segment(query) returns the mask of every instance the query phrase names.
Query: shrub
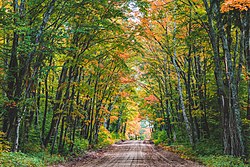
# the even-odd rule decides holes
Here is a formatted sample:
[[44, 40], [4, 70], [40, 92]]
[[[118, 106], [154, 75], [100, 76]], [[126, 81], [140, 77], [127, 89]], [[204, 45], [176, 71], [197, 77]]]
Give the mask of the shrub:
[[200, 142], [196, 144], [195, 150], [194, 150], [196, 154], [201, 156], [212, 155], [222, 155], [223, 153], [222, 149], [223, 151], [222, 144], [221, 145], [219, 141], [217, 141], [215, 140], [217, 139], [205, 139], [207, 140], [198, 141]]
[[85, 152], [88, 148], [89, 144], [88, 140], [84, 139], [77, 138], [74, 142], [74, 149], [75, 153], [81, 153]]
[[10, 151], [10, 147], [11, 149], [10, 144], [9, 142], [5, 140], [5, 133], [4, 133], [0, 131], [0, 154], [2, 152], [6, 152]]
[[35, 143], [30, 142], [28, 143], [26, 143], [26, 144], [22, 146], [22, 152], [24, 153], [28, 153], [26, 154], [30, 153], [33, 154], [34, 153], [41, 152], [42, 151], [41, 146], [37, 144], [34, 142]]
[[64, 158], [59, 155], [52, 155], [52, 156], [47, 152], [36, 152], [27, 154], [20, 152], [4, 152], [0, 153], [0, 167], [17, 167], [15, 166], [22, 167], [42, 167], [51, 164], [55, 164], [66, 161], [64, 159]]
[[182, 145], [163, 145], [162, 147], [166, 150], [173, 152], [179, 155], [181, 158], [191, 160], [196, 160], [195, 154], [194, 153], [191, 147]]
[[64, 157], [63, 157], [59, 155], [50, 155], [50, 153], [45, 151], [41, 152], [32, 154], [27, 154], [30, 156], [38, 158], [42, 160], [43, 164], [49, 165], [53, 164], [57, 164], [61, 162], [64, 162], [65, 161]]
[[167, 137], [167, 135], [166, 131], [155, 131], [157, 132], [153, 133], [153, 140], [156, 145], [167, 142], [169, 141]]
[[112, 134], [103, 126], [101, 126], [100, 129], [99, 136], [98, 141], [99, 139], [97, 147], [100, 147], [101, 148], [112, 144], [115, 143], [115, 140], [117, 136], [117, 134]]
[[3, 152], [1, 153], [0, 154], [0, 163], [2, 167], [11, 167], [15, 166], [24, 167], [40, 167], [45, 166], [45, 165], [42, 160], [36, 157], [31, 157], [23, 153], [19, 152], [14, 153], [12, 152]]
[[202, 164], [213, 167], [244, 167], [245, 165], [241, 159], [239, 158], [238, 158], [231, 156], [227, 156], [223, 155], [219, 156], [212, 155], [210, 156], [206, 156], [198, 158], [204, 163]]

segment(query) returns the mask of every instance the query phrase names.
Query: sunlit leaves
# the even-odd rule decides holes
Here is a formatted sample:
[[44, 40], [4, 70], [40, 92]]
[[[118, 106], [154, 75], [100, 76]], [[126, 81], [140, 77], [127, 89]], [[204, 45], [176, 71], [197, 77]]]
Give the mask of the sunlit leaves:
[[120, 95], [123, 97], [129, 97], [131, 95], [127, 92], [123, 91], [119, 93], [121, 94]]
[[234, 10], [245, 11], [249, 10], [250, 6], [250, 4], [249, 0], [224, 0], [226, 1], [222, 4], [221, 9], [221, 10], [224, 14], [224, 12], [229, 12], [227, 11]]
[[159, 99], [153, 95], [149, 95], [148, 97], [144, 98], [149, 104], [155, 103], [159, 102]]

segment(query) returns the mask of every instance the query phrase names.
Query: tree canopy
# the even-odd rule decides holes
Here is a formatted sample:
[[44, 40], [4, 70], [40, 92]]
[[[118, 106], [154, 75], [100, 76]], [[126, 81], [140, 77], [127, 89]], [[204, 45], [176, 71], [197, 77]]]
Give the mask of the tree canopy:
[[249, 44], [250, 4], [248, 0], [219, 0], [215, 1], [199, 0], [105, 0], [98, 1], [84, 0], [67, 1], [62, 0], [0, 0], [0, 110], [0, 152], [10, 151], [15, 152], [20, 151], [26, 153], [45, 150], [52, 154], [59, 154], [66, 155], [73, 152], [78, 152], [85, 148], [100, 147], [110, 144], [119, 139], [141, 139], [150, 138], [158, 144], [163, 143], [170, 145], [186, 145], [202, 155], [212, 155], [199, 149], [208, 143], [219, 155], [230, 155], [249, 159], [250, 105], [250, 53]]

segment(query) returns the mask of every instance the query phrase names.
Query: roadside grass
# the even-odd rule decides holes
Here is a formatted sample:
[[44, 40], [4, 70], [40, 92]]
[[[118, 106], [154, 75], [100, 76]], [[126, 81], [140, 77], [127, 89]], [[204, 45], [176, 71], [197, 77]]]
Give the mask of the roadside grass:
[[205, 165], [211, 167], [245, 167], [249, 165], [245, 164], [244, 164], [243, 160], [240, 158], [235, 157], [231, 156], [221, 155], [212, 155], [208, 156], [201, 156], [197, 158]]
[[43, 167], [47, 165], [59, 163], [65, 161], [64, 157], [62, 157], [59, 155], [52, 155], [52, 156], [48, 153], [44, 152], [34, 153], [33, 155], [31, 154], [27, 154], [20, 152], [1, 152], [0, 155], [0, 166], [3, 167], [17, 167], [15, 166], [22, 167]]
[[165, 150], [173, 152], [179, 155], [183, 159], [195, 161], [209, 167], [243, 167], [250, 166], [249, 164], [247, 164], [242, 158], [230, 156], [228, 155], [223, 155], [221, 151], [218, 147], [204, 144], [205, 143], [200, 144], [197, 144], [196, 148], [192, 149], [192, 147], [186, 143], [169, 145], [166, 143], [161, 143], [157, 145], [161, 147]]
[[157, 145], [168, 151], [174, 152], [174, 153], [178, 154], [181, 158], [198, 162], [206, 166], [211, 167], [245, 167], [250, 166], [249, 161], [250, 163], [250, 157], [244, 157], [244, 159], [240, 157], [235, 157], [223, 154], [223, 148], [220, 140], [214, 137], [214, 138], [205, 139], [198, 141], [194, 147], [190, 145], [188, 141], [183, 138], [178, 141], [173, 142], [168, 139], [165, 131], [156, 131], [152, 136], [152, 141]]
[[[95, 150], [104, 148], [109, 146], [125, 138], [122, 134], [111, 133], [103, 127], [101, 127], [101, 132], [100, 130], [98, 144], [92, 145], [89, 144], [88, 140], [76, 138], [74, 142], [74, 150], [72, 153], [67, 146], [60, 154], [56, 149], [52, 156], [49, 150], [51, 150], [50, 146], [45, 150], [40, 148], [39, 142], [31, 142], [27, 143], [22, 147], [22, 151], [16, 152], [10, 152], [11, 147], [9, 143], [1, 137], [1, 132], [0, 135], [0, 167], [42, 167], [61, 163], [72, 160], [77, 157], [81, 157], [83, 155], [89, 150]], [[70, 142], [66, 144], [71, 144]], [[57, 145], [54, 147], [57, 148]]]

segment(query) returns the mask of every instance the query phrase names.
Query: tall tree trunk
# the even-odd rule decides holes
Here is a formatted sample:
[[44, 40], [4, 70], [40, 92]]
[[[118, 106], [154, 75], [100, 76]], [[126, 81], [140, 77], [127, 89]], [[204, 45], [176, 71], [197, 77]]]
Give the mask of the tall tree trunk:
[[[21, 86], [20, 83], [18, 73], [18, 62], [17, 57], [18, 39], [18, 35], [16, 31], [14, 31], [13, 43], [12, 46], [11, 57], [9, 65], [9, 74], [8, 72], [9, 78], [7, 91], [7, 95], [10, 101], [14, 101], [9, 108], [11, 110], [7, 113], [9, 113], [9, 117], [8, 119], [10, 124], [7, 133], [7, 138], [11, 137], [12, 138], [13, 146], [12, 151], [15, 152], [18, 150], [19, 138], [19, 133], [21, 117], [18, 116], [19, 112], [19, 108], [17, 106], [18, 101], [20, 94], [20, 92], [17, 93], [18, 89], [17, 86]], [[13, 3], [14, 13], [17, 14], [19, 9], [17, 0], [13, 0]], [[14, 19], [14, 25], [18, 24], [17, 23], [17, 19], [15, 17]], [[15, 134], [10, 134], [13, 132], [13, 127], [14, 127]], [[18, 95], [18, 97], [15, 96]], [[15, 88], [17, 89], [12, 89]]]
[[230, 51], [229, 44], [224, 31], [224, 25], [221, 30], [221, 35], [223, 47], [225, 53], [226, 65], [226, 71], [228, 84], [229, 108], [229, 127], [230, 137], [230, 152], [226, 152], [232, 155], [240, 156], [244, 155], [245, 151], [242, 134], [241, 125], [241, 118], [240, 113], [238, 96], [236, 78], [234, 73], [232, 61], [232, 57]]
[[38, 86], [36, 94], [36, 108], [35, 119], [34, 124], [36, 130], [38, 128], [39, 120], [40, 109], [41, 101], [40, 103], [41, 99], [41, 82], [38, 82]]
[[248, 89], [247, 87], [248, 94], [247, 113], [246, 117], [249, 121], [250, 119], [250, 29], [249, 31], [250, 23], [249, 19], [250, 15], [250, 10], [246, 11], [245, 12], [244, 17], [242, 21], [243, 29], [242, 33], [243, 37], [244, 45], [244, 52], [247, 62], [247, 66], [246, 64], [247, 69]]
[[53, 57], [51, 55], [49, 62], [49, 67], [45, 76], [44, 82], [45, 98], [44, 109], [43, 118], [41, 132], [41, 138], [43, 142], [42, 143], [43, 147], [44, 146], [45, 134], [45, 127], [47, 118], [48, 108], [49, 94], [48, 79], [50, 71], [52, 64]]
[[[190, 128], [190, 123], [187, 116], [186, 112], [186, 108], [185, 107], [183, 95], [181, 83], [181, 77], [180, 70], [178, 66], [176, 61], [177, 57], [177, 52], [175, 47], [173, 55], [174, 54], [172, 58], [172, 62], [176, 71], [177, 75], [177, 88], [179, 96], [180, 104], [180, 108], [181, 108], [184, 121], [186, 127], [186, 131], [188, 135], [190, 144], [193, 146], [194, 146], [193, 136], [191, 126]], [[174, 23], [173, 40], [173, 46], [177, 45], [176, 44], [176, 31], [177, 29], [175, 20], [176, 18], [176, 10], [177, 6], [176, 2], [178, 1], [173, 1], [175, 2], [174, 7]]]
[[190, 144], [193, 146], [194, 146], [193, 136], [191, 126], [190, 128], [190, 123], [187, 116], [184, 102], [182, 88], [181, 83], [181, 79], [179, 67], [177, 66], [176, 59], [177, 55], [176, 54], [176, 50], [174, 50], [174, 55], [172, 59], [173, 63], [174, 66], [177, 74], [177, 81], [178, 79], [177, 87], [180, 100], [180, 107], [181, 107], [184, 120], [186, 128], [186, 131], [188, 135]]
[[97, 95], [98, 95], [97, 93], [98, 89], [97, 91], [98, 86], [101, 73], [99, 71], [95, 79], [93, 98], [92, 97], [91, 106], [92, 106], [91, 109], [90, 123], [89, 136], [89, 143], [92, 144], [94, 136], [92, 135], [95, 133], [95, 129], [96, 125], [98, 122], [99, 121], [95, 119], [96, 117], [94, 116], [98, 114], [99, 113], [94, 113], [98, 111], [97, 104]]
[[180, 104], [182, 111], [183, 116], [186, 128], [186, 131], [188, 135], [190, 143], [193, 147], [194, 144], [192, 132], [190, 125], [190, 123], [187, 116], [185, 107], [184, 102], [182, 89], [180, 77], [180, 73], [175, 61], [174, 59], [173, 62], [173, 63], [176, 69], [177, 75], [178, 83], [177, 87], [180, 99]]
[[186, 84], [186, 88], [188, 99], [188, 110], [190, 121], [191, 132], [193, 137], [193, 140], [194, 144], [196, 143], [198, 139], [197, 138], [198, 132], [197, 134], [198, 129], [197, 125], [195, 123], [195, 119], [193, 117], [192, 111], [193, 105], [193, 101], [191, 93], [191, 65], [192, 61], [191, 56], [191, 47], [190, 45], [188, 58], [187, 62], [188, 60], [188, 73], [187, 80], [185, 86]]
[[205, 131], [208, 138], [210, 137], [210, 132], [208, 123], [207, 118], [207, 79], [206, 75], [207, 69], [207, 59], [208, 58], [204, 57], [204, 69], [203, 74], [204, 80], [203, 78], [204, 90], [204, 96], [202, 98], [202, 103], [201, 105], [204, 112], [203, 116], [202, 117], [203, 123], [203, 127]]
[[64, 149], [63, 145], [64, 135], [66, 136], [66, 132], [67, 132], [65, 129], [65, 135], [64, 132], [65, 118], [66, 117], [63, 117], [61, 123], [61, 127], [59, 140], [58, 147], [58, 152], [61, 153], [63, 152], [63, 147]]
[[[207, 0], [203, 0], [206, 10], [208, 18], [208, 23], [209, 35], [212, 47], [214, 54], [215, 72], [216, 84], [217, 82], [218, 96], [220, 109], [222, 112], [223, 136], [224, 149], [224, 153], [236, 156], [240, 156], [244, 155], [244, 146], [241, 131], [241, 127], [240, 123], [241, 121], [239, 108], [238, 101], [237, 87], [235, 75], [233, 69], [232, 57], [230, 51], [230, 33], [226, 38], [226, 35], [223, 24], [219, 7], [220, 7], [220, 1], [216, 1], [209, 5]], [[222, 72], [223, 72], [220, 65], [219, 42], [219, 38], [221, 38], [222, 45], [224, 50], [225, 58], [225, 63], [224, 61], [225, 66], [226, 80], [225, 85], [224, 82]], [[214, 18], [216, 18], [216, 27], [218, 28], [217, 33], [214, 24]], [[215, 15], [214, 17], [213, 12]]]
[[53, 109], [53, 115], [50, 127], [50, 129], [44, 141], [44, 145], [46, 148], [50, 140], [52, 135], [55, 131], [57, 127], [56, 126], [60, 117], [62, 113], [60, 112], [58, 112], [58, 110], [60, 107], [61, 103], [57, 101], [60, 101], [62, 97], [63, 90], [62, 88], [62, 84], [65, 82], [68, 69], [67, 66], [66, 68], [68, 62], [65, 62], [62, 68], [61, 74], [58, 83], [57, 91], [56, 95], [55, 102]]

